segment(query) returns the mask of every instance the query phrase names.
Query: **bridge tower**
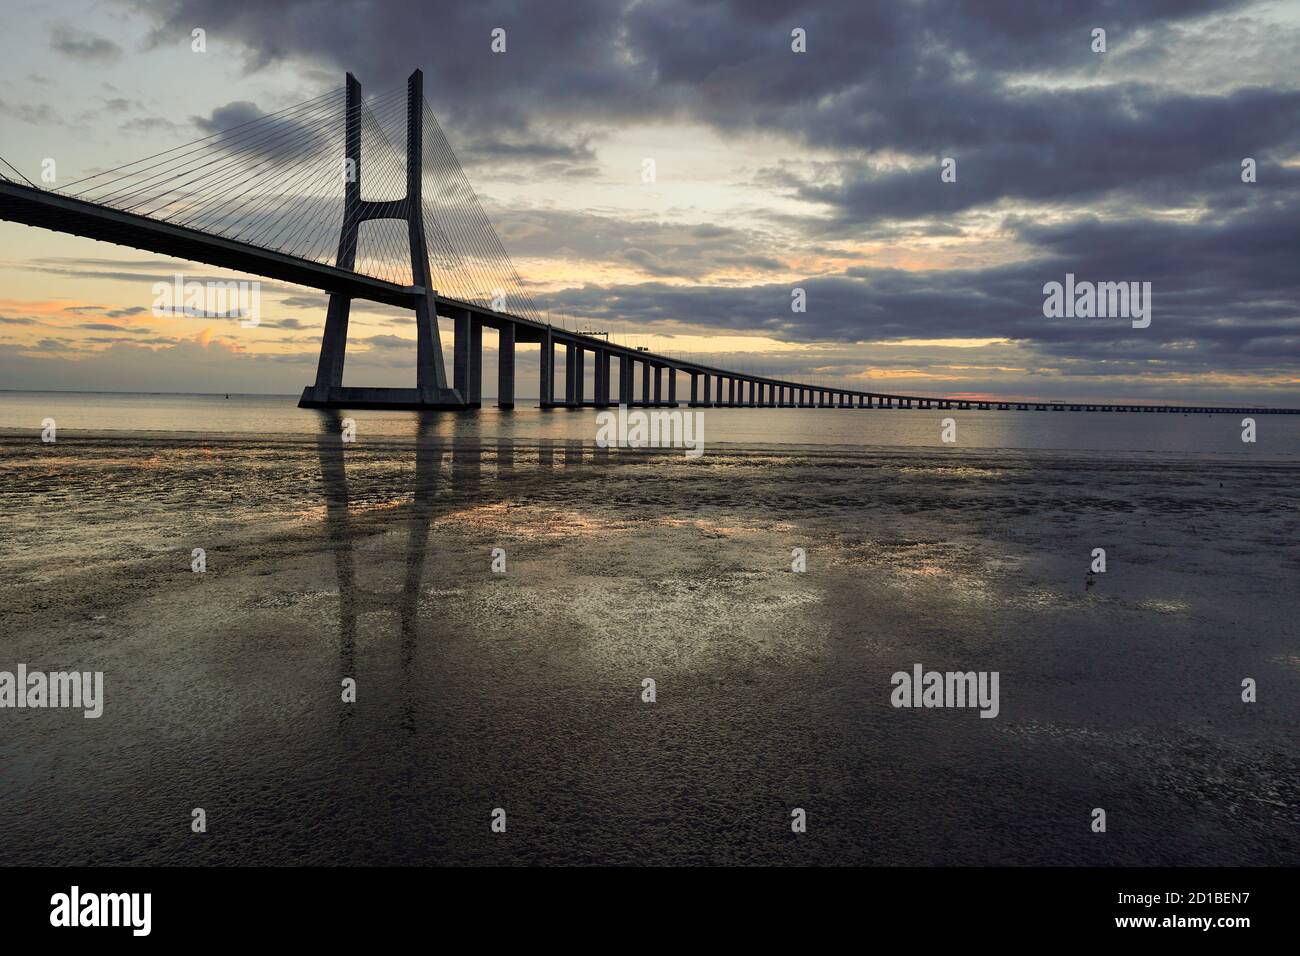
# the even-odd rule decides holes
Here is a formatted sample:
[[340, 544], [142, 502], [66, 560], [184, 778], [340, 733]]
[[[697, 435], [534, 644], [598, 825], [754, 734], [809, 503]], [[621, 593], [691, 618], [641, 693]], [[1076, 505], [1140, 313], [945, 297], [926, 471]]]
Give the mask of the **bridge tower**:
[[447, 408], [465, 407], [465, 397], [448, 385], [438, 326], [437, 292], [433, 289], [422, 205], [423, 109], [423, 74], [417, 68], [408, 79], [407, 99], [406, 196], [402, 199], [375, 201], [361, 199], [361, 185], [364, 166], [361, 151], [361, 84], [352, 73], [346, 73], [345, 122], [345, 181], [343, 214], [336, 263], [338, 269], [354, 271], [360, 223], [375, 219], [395, 219], [407, 222], [412, 276], [410, 307], [415, 311], [417, 326], [417, 389], [359, 387], [344, 388], [342, 381], [352, 296], [341, 291], [330, 294], [315, 384], [304, 389], [299, 407], [336, 407], [348, 405]]

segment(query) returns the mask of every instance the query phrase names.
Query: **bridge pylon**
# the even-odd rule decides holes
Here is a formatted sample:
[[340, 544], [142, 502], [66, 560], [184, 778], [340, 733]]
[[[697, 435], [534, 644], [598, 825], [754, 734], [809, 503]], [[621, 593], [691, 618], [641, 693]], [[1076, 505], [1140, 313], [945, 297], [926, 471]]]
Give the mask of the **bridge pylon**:
[[395, 219], [407, 222], [412, 276], [409, 305], [415, 313], [417, 329], [417, 388], [344, 387], [342, 382], [352, 295], [341, 290], [330, 293], [315, 384], [305, 387], [298, 407], [465, 408], [467, 402], [458, 390], [448, 385], [438, 326], [437, 292], [433, 288], [423, 213], [422, 176], [424, 96], [422, 71], [416, 69], [407, 80], [406, 197], [379, 201], [361, 199], [361, 187], [364, 164], [361, 147], [361, 116], [363, 105], [360, 83], [352, 73], [346, 73], [344, 181], [344, 203], [336, 263], [338, 269], [354, 271], [360, 223], [375, 219]]

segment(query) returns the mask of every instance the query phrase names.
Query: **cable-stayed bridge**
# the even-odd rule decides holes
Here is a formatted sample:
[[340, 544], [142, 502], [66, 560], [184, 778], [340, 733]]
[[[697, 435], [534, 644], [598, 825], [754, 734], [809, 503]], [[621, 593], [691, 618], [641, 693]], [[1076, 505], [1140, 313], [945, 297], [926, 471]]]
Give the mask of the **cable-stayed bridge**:
[[[364, 101], [359, 81], [348, 73], [344, 87], [289, 108], [250, 119], [196, 141], [78, 179], [56, 190], [38, 187], [12, 167], [0, 170], [0, 218], [323, 290], [329, 298], [316, 381], [304, 389], [300, 407], [465, 409], [481, 406], [482, 329], [495, 328], [499, 337], [497, 402], [507, 408], [515, 403], [515, 346], [526, 342], [541, 346], [539, 399], [542, 407], [677, 406], [679, 377], [688, 375], [690, 405], [737, 407], [976, 408], [1136, 412], [1300, 413], [1300, 409], [974, 400], [894, 394], [813, 385], [737, 371], [638, 349], [554, 326], [537, 306], [504, 249], [424, 95], [422, 72], [414, 72], [405, 86]], [[411, 309], [416, 323], [417, 380], [415, 389], [343, 386], [350, 303], [356, 298]], [[453, 368], [447, 376], [437, 316], [453, 321]], [[563, 393], [555, 380], [557, 348], [565, 351]], [[588, 396], [585, 370], [590, 352], [594, 382]]]

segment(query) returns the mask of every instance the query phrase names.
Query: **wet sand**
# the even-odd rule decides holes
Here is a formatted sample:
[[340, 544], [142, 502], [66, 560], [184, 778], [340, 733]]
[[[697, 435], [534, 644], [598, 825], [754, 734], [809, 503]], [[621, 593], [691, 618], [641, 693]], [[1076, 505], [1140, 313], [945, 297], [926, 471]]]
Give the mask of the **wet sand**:
[[[0, 437], [0, 669], [104, 670], [106, 713], [96, 721], [72, 711], [0, 710], [0, 863], [331, 864], [436, 863], [795, 864], [1294, 864], [1300, 856], [1300, 595], [1300, 500], [1295, 463], [982, 450], [711, 449], [702, 459], [533, 443], [485, 448], [434, 442], [76, 437], [48, 446]], [[1000, 713], [890, 707], [890, 674], [919, 662], [927, 669], [1000, 672]], [[1109, 571], [1084, 588], [1092, 548], [1106, 548]], [[340, 679], [357, 678], [358, 702], [340, 702]], [[191, 808], [207, 810], [208, 833], [191, 833]], [[1241, 702], [1242, 678], [1258, 681], [1259, 703]], [[791, 808], [807, 810], [808, 832], [791, 833]], [[191, 548], [207, 550], [207, 573], [191, 573]], [[1092, 808], [1107, 810], [1107, 833], [1090, 832]], [[807, 572], [790, 571], [792, 548], [807, 549]], [[507, 573], [491, 573], [492, 548], [506, 549]], [[640, 702], [644, 677], [657, 681], [657, 703]], [[507, 810], [507, 832], [489, 830], [494, 807]]]

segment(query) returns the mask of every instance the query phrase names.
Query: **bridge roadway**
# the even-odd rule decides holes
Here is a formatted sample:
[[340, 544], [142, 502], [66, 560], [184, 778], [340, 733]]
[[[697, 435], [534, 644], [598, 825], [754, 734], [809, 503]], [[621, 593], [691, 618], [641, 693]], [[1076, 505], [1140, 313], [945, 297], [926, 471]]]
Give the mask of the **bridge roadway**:
[[[541, 346], [539, 393], [541, 407], [676, 406], [685, 401], [693, 407], [774, 407], [1033, 410], [1142, 413], [1300, 414], [1300, 409], [1247, 406], [1226, 407], [1195, 405], [985, 400], [894, 394], [814, 385], [736, 371], [623, 346], [522, 317], [437, 295], [437, 314], [452, 321], [455, 333], [453, 385], [462, 400], [445, 408], [478, 408], [482, 402], [482, 328], [496, 328], [499, 338], [497, 404], [507, 408], [515, 405], [515, 350], [517, 344], [534, 343]], [[425, 293], [423, 287], [399, 285], [369, 276], [6, 180], [0, 182], [0, 218], [375, 302], [412, 309]], [[334, 387], [324, 399], [309, 386], [300, 403], [303, 407], [344, 405], [357, 408], [425, 408], [416, 389]], [[566, 357], [562, 394], [557, 394], [554, 352], [562, 347]], [[587, 395], [586, 354], [593, 355], [594, 383]], [[678, 374], [689, 375], [689, 397], [678, 392]], [[617, 359], [619, 369], [617, 394], [612, 393], [612, 364]]]

